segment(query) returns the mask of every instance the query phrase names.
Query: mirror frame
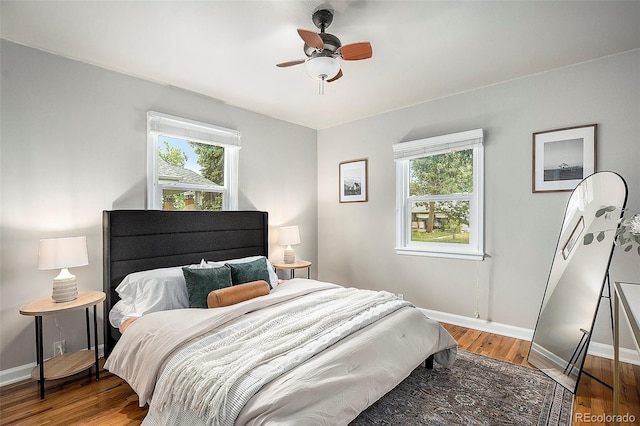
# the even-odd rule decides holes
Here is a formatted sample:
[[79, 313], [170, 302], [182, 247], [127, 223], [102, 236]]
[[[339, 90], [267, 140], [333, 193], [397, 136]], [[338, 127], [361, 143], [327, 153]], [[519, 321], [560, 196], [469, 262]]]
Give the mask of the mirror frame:
[[[586, 225], [583, 214], [576, 220], [575, 210], [570, 210], [579, 190], [584, 191], [588, 184], [599, 175], [608, 174], [614, 175], [620, 182], [624, 190], [624, 197], [619, 206], [621, 215], [612, 219], [618, 219], [616, 226], [619, 226], [619, 220], [626, 205], [628, 194], [628, 187], [623, 177], [614, 172], [603, 171], [592, 174], [581, 181], [572, 192], [566, 206], [562, 224], [552, 262], [529, 351], [527, 361], [574, 394], [577, 392], [579, 381], [583, 372], [584, 364], [596, 319], [607, 281], [609, 270], [615, 247], [615, 232], [601, 241], [591, 243], [600, 245], [610, 243], [611, 249], [603, 252], [602, 257], [598, 256], [597, 271], [602, 265], [603, 277], [597, 277], [600, 281], [599, 290], [588, 330], [580, 328], [583, 335], [575, 347], [574, 353], [568, 361], [553, 351], [546, 348], [541, 344], [535, 344], [547, 304], [559, 283], [573, 280], [568, 279], [563, 282], [562, 277], [571, 278], [564, 275], [570, 263], [569, 257], [577, 253], [577, 249], [584, 244], [584, 233], [592, 231], [590, 227], [596, 222], [595, 217], [588, 219]], [[595, 284], [597, 278], [593, 278], [591, 289], [586, 296], [590, 297], [596, 292]], [[547, 323], [550, 316], [563, 315], [556, 313], [546, 314], [543, 322]], [[542, 332], [544, 338], [556, 331], [547, 329]], [[567, 364], [563, 371], [560, 367], [559, 360]], [[562, 260], [568, 260], [563, 266], [558, 262]], [[562, 337], [558, 331], [553, 337]], [[556, 297], [555, 304], [559, 303]], [[601, 204], [598, 209], [605, 206]], [[571, 254], [573, 249], [576, 253]], [[560, 289], [566, 291], [566, 288]]]

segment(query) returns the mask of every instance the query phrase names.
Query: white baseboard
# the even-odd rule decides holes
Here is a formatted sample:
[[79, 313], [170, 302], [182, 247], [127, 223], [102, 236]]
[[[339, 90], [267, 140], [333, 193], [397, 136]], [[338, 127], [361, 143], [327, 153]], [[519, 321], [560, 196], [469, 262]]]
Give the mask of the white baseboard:
[[439, 322], [443, 322], [455, 325], [496, 334], [509, 337], [516, 338], [523, 340], [531, 341], [533, 336], [533, 330], [504, 324], [494, 322], [486, 320], [468, 317], [420, 308], [427, 316]]
[[[4, 370], [0, 370], [0, 387], [26, 380], [31, 378], [31, 372], [37, 364], [35, 362]], [[99, 345], [98, 348], [99, 356], [102, 357], [104, 356], [104, 345]]]
[[[429, 317], [437, 321], [500, 335], [524, 340], [531, 341], [533, 336], [533, 330], [490, 321], [420, 308], [423, 313]], [[596, 342], [590, 342], [588, 354], [609, 359], [613, 359], [613, 346]], [[640, 365], [640, 355], [635, 349], [620, 348], [620, 361], [636, 365]]]
[[[589, 347], [588, 353], [592, 355], [610, 359], [614, 358], [613, 350], [613, 346], [604, 344], [597, 342], [590, 342]], [[621, 347], [619, 351], [619, 357], [621, 362], [628, 363], [636, 365], [640, 365], [640, 355], [636, 350]]]
[[30, 378], [32, 369], [37, 365], [34, 361], [33, 363], [28, 364], [0, 371], [0, 387], [22, 381]]

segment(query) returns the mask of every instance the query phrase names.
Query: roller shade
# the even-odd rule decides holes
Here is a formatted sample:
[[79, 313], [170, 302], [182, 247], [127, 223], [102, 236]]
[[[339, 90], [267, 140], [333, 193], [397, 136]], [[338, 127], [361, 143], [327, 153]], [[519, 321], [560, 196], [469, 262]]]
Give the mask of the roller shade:
[[193, 141], [223, 145], [227, 147], [235, 147], [240, 148], [240, 132], [234, 130], [216, 126], [209, 124], [177, 117], [152, 111], [148, 111], [148, 121], [149, 131], [161, 135], [170, 136]]
[[483, 129], [473, 130], [411, 141], [393, 144], [394, 160], [398, 161], [422, 157], [461, 149], [470, 148], [475, 145], [483, 143]]

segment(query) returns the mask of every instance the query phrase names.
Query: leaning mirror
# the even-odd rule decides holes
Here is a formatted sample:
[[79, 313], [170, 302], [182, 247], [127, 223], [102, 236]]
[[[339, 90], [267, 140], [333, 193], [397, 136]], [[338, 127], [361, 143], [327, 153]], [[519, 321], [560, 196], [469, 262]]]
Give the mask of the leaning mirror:
[[[615, 231], [627, 198], [627, 187], [625, 181], [618, 174], [611, 172], [598, 172], [586, 178], [575, 188], [568, 201], [546, 288], [528, 357], [528, 361], [573, 393], [576, 392], [602, 292], [614, 247]], [[584, 244], [584, 237], [588, 234], [597, 235], [597, 241], [591, 244]], [[595, 214], [601, 209], [611, 206], [607, 215]]]

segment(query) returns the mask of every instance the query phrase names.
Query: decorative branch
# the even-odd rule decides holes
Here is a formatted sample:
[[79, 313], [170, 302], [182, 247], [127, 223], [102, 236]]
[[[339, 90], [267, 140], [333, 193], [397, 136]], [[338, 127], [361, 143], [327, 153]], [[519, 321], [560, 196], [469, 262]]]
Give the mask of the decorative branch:
[[[605, 237], [605, 233], [611, 231], [615, 231], [614, 243], [622, 248], [626, 252], [631, 251], [636, 244], [638, 255], [640, 255], [640, 213], [632, 211], [633, 215], [629, 218], [620, 217], [620, 219], [615, 221], [620, 225], [615, 228], [598, 231], [597, 233], [586, 233], [583, 240], [585, 245], [590, 245], [594, 240], [601, 242]], [[606, 206], [596, 211], [595, 216], [597, 218], [604, 217], [605, 220], [611, 220], [612, 213], [619, 209], [614, 206]], [[625, 213], [625, 209], [620, 212]], [[631, 212], [627, 209], [626, 212]]]

